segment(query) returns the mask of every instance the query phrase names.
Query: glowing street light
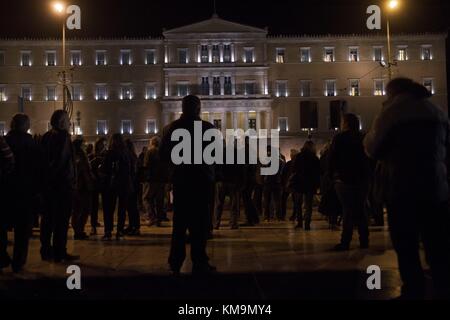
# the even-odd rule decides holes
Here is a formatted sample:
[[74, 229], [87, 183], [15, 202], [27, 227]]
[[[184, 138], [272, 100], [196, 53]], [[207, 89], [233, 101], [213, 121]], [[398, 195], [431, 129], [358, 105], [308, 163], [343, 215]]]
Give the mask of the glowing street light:
[[62, 74], [63, 80], [62, 78], [63, 86], [63, 107], [64, 111], [66, 109], [67, 101], [67, 95], [66, 90], [67, 86], [66, 73], [66, 31], [65, 18], [66, 5], [62, 2], [54, 2], [52, 5], [53, 11], [58, 15], [63, 17], [62, 30], [62, 63], [63, 69]]
[[53, 4], [53, 8], [56, 13], [61, 14], [64, 12], [65, 6], [64, 4], [60, 2], [57, 2]]
[[390, 10], [394, 10], [398, 8], [399, 6], [399, 1], [397, 0], [392, 0], [388, 2], [388, 7]]

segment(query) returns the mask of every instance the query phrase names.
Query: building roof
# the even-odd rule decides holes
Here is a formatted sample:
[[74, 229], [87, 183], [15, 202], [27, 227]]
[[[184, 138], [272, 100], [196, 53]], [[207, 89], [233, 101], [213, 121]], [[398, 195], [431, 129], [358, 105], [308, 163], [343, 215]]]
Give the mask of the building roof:
[[210, 33], [255, 33], [267, 34], [267, 29], [262, 29], [238, 23], [222, 19], [216, 14], [209, 19], [188, 25], [168, 30], [163, 32], [163, 36], [177, 35], [181, 34]]

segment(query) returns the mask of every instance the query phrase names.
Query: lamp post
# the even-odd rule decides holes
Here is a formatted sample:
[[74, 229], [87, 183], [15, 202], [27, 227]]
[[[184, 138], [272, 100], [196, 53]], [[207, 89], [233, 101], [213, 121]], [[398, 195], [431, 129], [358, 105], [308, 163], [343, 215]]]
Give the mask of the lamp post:
[[62, 72], [63, 98], [63, 109], [66, 110], [67, 104], [67, 81], [66, 76], [67, 78], [66, 71], [66, 34], [65, 36], [66, 31], [64, 15], [65, 15], [66, 7], [64, 3], [59, 2], [55, 2], [54, 4], [53, 2], [53, 10], [56, 14], [61, 16], [63, 21], [62, 26]]
[[389, 80], [392, 80], [392, 75], [393, 77], [392, 71], [392, 67], [394, 64], [392, 56], [391, 43], [390, 22], [390, 13], [398, 8], [400, 4], [398, 0], [391, 0], [387, 2], [386, 10], [387, 14], [386, 13], [387, 21], [387, 41], [388, 61], [388, 74]]

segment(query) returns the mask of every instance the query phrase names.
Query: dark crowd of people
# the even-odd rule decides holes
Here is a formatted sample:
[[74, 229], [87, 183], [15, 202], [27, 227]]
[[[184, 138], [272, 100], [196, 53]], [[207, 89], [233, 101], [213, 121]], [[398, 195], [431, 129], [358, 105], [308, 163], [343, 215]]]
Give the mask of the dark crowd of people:
[[[213, 230], [222, 228], [222, 213], [229, 197], [230, 229], [239, 229], [241, 210], [245, 217], [245, 226], [255, 226], [262, 221], [283, 221], [288, 219], [288, 210], [292, 208], [289, 220], [295, 223], [295, 229], [311, 230], [313, 207], [328, 218], [332, 229], [342, 225], [341, 241], [333, 249], [337, 251], [350, 250], [354, 229], [358, 232], [360, 249], [369, 249], [369, 225], [383, 226], [386, 208], [392, 244], [397, 254], [400, 273], [403, 282], [402, 297], [416, 299], [425, 296], [425, 278], [420, 258], [421, 241], [431, 270], [436, 297], [450, 297], [450, 226], [448, 174], [450, 137], [448, 117], [428, 99], [430, 95], [426, 88], [408, 79], [399, 78], [390, 82], [387, 88], [387, 100], [367, 136], [361, 132], [359, 117], [349, 112], [342, 116], [341, 130], [319, 153], [313, 140], [306, 141], [300, 150], [291, 150], [289, 162], [280, 153], [278, 173], [266, 176], [261, 175], [262, 164], [204, 164], [173, 164], [171, 156], [176, 144], [171, 134], [181, 128], [194, 135], [194, 121], [201, 121], [202, 132], [213, 128], [212, 124], [201, 120], [201, 102], [196, 96], [188, 96], [183, 99], [181, 117], [166, 127], [160, 137], [154, 137], [138, 156], [132, 140], [125, 140], [121, 134], [112, 135], [109, 141], [102, 137], [93, 145], [86, 145], [81, 137], [72, 138], [69, 133], [70, 119], [64, 110], [55, 111], [51, 119], [51, 129], [42, 137], [34, 138], [27, 133], [30, 128], [30, 119], [24, 114], [18, 114], [12, 119], [10, 131], [5, 138], [0, 138], [0, 168], [2, 211], [0, 218], [0, 269], [11, 265], [14, 272], [20, 272], [26, 263], [29, 241], [36, 218], [40, 217], [40, 253], [43, 261], [68, 262], [81, 258], [67, 252], [68, 229], [72, 227], [75, 240], [85, 240], [97, 235], [100, 225], [99, 212], [103, 207], [104, 241], [140, 235], [141, 217], [145, 216], [147, 225], [160, 227], [169, 220], [167, 213], [173, 210], [173, 225], [172, 242], [168, 261], [172, 272], [178, 275], [186, 256], [186, 244], [190, 242], [193, 273], [203, 274], [217, 271], [209, 262], [206, 248], [208, 240], [213, 237]], [[7, 253], [8, 231], [14, 231], [14, 249], [12, 258]], [[252, 151], [247, 140], [245, 145], [247, 161]], [[227, 144], [225, 148], [238, 148], [236, 143]], [[85, 230], [89, 221], [90, 233]], [[268, 153], [274, 152], [269, 145]], [[192, 144], [191, 157], [195, 150]]]

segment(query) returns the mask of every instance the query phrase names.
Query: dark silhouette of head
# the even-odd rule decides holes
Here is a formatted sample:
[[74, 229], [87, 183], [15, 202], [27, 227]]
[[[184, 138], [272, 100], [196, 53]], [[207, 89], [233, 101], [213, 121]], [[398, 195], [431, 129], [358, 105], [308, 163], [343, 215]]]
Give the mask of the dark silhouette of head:
[[359, 132], [360, 130], [360, 121], [358, 117], [355, 114], [351, 113], [347, 113], [342, 116], [341, 129], [343, 131]]
[[432, 95], [424, 86], [408, 78], [396, 78], [388, 83], [386, 90], [389, 99], [392, 99], [402, 94], [409, 94], [419, 99], [423, 99], [431, 97]]
[[12, 119], [10, 127], [12, 131], [15, 131], [23, 133], [27, 133], [30, 128], [30, 121], [29, 117], [25, 114], [21, 113], [15, 115]]
[[201, 108], [201, 103], [200, 99], [196, 96], [192, 95], [187, 95], [189, 96], [184, 97], [182, 101], [182, 108], [183, 116], [189, 118], [197, 118], [200, 116]]
[[73, 142], [73, 146], [75, 150], [75, 151], [79, 152], [83, 150], [82, 149], [84, 142], [83, 138], [79, 137], [77, 137]]
[[50, 123], [53, 129], [58, 130], [63, 130], [68, 131], [70, 128], [70, 121], [69, 116], [67, 112], [63, 110], [56, 110], [53, 114], [51, 118]]
[[122, 135], [118, 133], [112, 135], [110, 141], [109, 146], [109, 150], [113, 151], [122, 152], [126, 151], [126, 146]]
[[316, 150], [314, 142], [311, 140], [307, 140], [304, 144], [302, 150], [303, 151], [307, 151], [312, 153], [316, 153]]

